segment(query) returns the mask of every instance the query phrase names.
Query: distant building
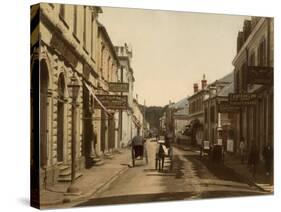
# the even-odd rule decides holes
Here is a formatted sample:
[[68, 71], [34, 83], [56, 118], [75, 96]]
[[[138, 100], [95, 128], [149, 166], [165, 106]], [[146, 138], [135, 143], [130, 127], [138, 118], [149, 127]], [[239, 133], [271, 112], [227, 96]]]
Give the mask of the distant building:
[[197, 83], [195, 83], [193, 87], [194, 89], [194, 94], [188, 98], [189, 104], [189, 120], [190, 128], [192, 135], [191, 143], [194, 145], [198, 144], [202, 144], [201, 143], [203, 139], [203, 134], [204, 114], [203, 102], [204, 96], [208, 93], [207, 86], [207, 81], [205, 77], [205, 75], [203, 75], [203, 79], [201, 81], [201, 87], [200, 91]]
[[174, 133], [176, 133], [180, 131], [183, 131], [188, 124], [188, 118], [189, 110], [188, 97], [186, 97], [168, 107], [171, 108], [174, 110], [174, 111], [172, 119], [173, 119], [174, 123]]
[[118, 56], [120, 63], [120, 67], [118, 73], [118, 82], [127, 83], [128, 83], [129, 87], [129, 92], [123, 92], [122, 95], [124, 95], [128, 96], [128, 108], [129, 109], [120, 111], [119, 117], [120, 121], [119, 123], [121, 128], [122, 128], [119, 138], [121, 145], [127, 145], [130, 140], [132, 139], [133, 113], [133, 102], [134, 82], [135, 80], [133, 70], [131, 66], [131, 62], [133, 54], [132, 55], [132, 50], [125, 42], [124, 46], [115, 46], [115, 50]]
[[208, 85], [208, 91], [204, 98], [204, 140], [208, 140], [212, 144], [220, 144], [224, 145], [225, 149], [230, 152], [234, 152], [234, 143], [235, 145], [238, 138], [234, 137], [235, 133], [235, 124], [236, 116], [237, 111], [225, 111], [221, 110], [220, 106], [224, 103], [228, 105], [228, 95], [234, 91], [234, 73], [232, 72], [225, 76], [220, 79], [213, 82]]

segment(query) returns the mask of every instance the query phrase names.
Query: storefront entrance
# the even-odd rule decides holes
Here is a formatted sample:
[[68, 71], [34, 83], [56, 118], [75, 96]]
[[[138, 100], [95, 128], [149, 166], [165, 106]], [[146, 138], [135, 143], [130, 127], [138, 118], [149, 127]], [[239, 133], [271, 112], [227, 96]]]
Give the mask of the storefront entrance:
[[58, 94], [59, 98], [58, 100], [57, 119], [57, 160], [58, 162], [62, 162], [64, 158], [64, 111], [65, 87], [65, 83], [64, 79], [63, 74], [60, 74], [58, 81]]
[[[48, 137], [47, 139], [48, 131], [48, 127], [47, 123], [48, 115], [48, 81], [49, 83], [48, 70], [45, 61], [41, 61], [40, 65], [40, 166], [44, 168], [47, 164], [47, 157]], [[39, 70], [33, 70], [33, 72], [38, 72]]]

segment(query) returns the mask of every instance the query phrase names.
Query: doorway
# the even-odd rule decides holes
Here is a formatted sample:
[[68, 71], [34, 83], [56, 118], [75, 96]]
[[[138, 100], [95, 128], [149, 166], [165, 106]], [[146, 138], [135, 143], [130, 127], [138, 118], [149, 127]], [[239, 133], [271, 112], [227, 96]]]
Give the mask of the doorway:
[[62, 162], [64, 158], [64, 108], [65, 90], [65, 83], [64, 79], [63, 74], [60, 74], [58, 81], [58, 95], [57, 122], [57, 160], [58, 162]]
[[[48, 126], [47, 122], [48, 114], [48, 85], [49, 81], [47, 64], [46, 64], [44, 60], [40, 62], [40, 71], [39, 69], [40, 75], [40, 166], [44, 168], [47, 164], [47, 156], [48, 137], [47, 139], [48, 131]], [[39, 70], [34, 70], [37, 71]]]

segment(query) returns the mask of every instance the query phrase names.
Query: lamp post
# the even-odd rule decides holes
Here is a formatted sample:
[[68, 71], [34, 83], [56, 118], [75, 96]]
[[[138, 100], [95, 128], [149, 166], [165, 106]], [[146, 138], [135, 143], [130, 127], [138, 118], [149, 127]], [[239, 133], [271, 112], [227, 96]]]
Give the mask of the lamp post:
[[71, 154], [71, 184], [68, 188], [66, 193], [79, 195], [80, 193], [79, 188], [77, 188], [74, 186], [76, 171], [76, 121], [76, 112], [77, 102], [76, 102], [80, 86], [78, 83], [77, 79], [75, 78], [74, 71], [70, 82], [70, 83], [68, 86], [69, 93], [72, 93], [72, 104], [71, 102], [72, 108], [72, 135]]

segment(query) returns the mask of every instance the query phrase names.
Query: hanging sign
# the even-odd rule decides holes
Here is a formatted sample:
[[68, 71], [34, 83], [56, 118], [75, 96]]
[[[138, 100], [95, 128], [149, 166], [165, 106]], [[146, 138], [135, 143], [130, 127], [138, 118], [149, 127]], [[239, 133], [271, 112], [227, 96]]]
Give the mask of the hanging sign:
[[[113, 95], [96, 95], [97, 99], [102, 103], [102, 105], [108, 109], [127, 109], [128, 105], [128, 98], [127, 96]], [[99, 108], [99, 104], [94, 104], [97, 105]]]
[[248, 66], [247, 78], [248, 84], [255, 84], [268, 85], [273, 84], [273, 69], [272, 67], [256, 66]]
[[256, 104], [256, 100], [257, 96], [255, 93], [230, 93], [228, 97], [229, 101], [229, 104], [232, 105], [241, 106], [254, 105]]
[[111, 82], [107, 85], [109, 85], [109, 91], [114, 92], [129, 92], [129, 84], [127, 83], [115, 82]]
[[218, 106], [218, 112], [221, 113], [239, 113], [240, 111], [240, 106], [228, 104], [230, 103], [227, 101], [223, 101], [219, 103]]

